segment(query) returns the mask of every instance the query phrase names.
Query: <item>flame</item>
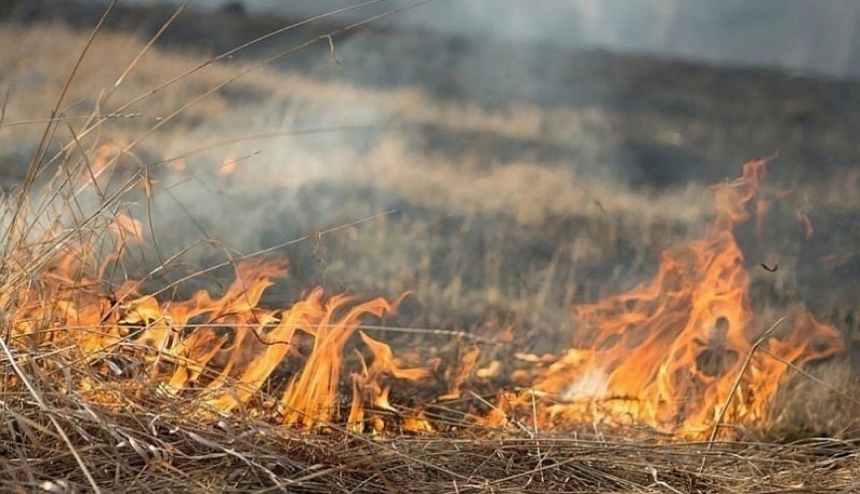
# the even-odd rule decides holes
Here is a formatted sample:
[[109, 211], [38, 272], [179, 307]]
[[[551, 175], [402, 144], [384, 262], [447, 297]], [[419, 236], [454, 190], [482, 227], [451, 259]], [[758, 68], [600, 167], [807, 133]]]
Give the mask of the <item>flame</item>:
[[[574, 346], [552, 365], [535, 388], [557, 397], [561, 402], [547, 407], [552, 422], [606, 422], [617, 425], [646, 424], [661, 431], [692, 436], [707, 434], [716, 423], [761, 425], [766, 418], [769, 405], [790, 366], [826, 358], [844, 350], [842, 340], [833, 328], [819, 323], [801, 307], [791, 313], [789, 327], [764, 337], [758, 352], [754, 345], [764, 329], [755, 318], [749, 303], [749, 275], [743, 265], [743, 255], [733, 235], [733, 227], [748, 219], [746, 205], [755, 196], [767, 162], [757, 161], [746, 164], [742, 178], [714, 187], [717, 215], [703, 237], [666, 250], [656, 277], [628, 292], [593, 303], [572, 307], [572, 314], [579, 325]], [[757, 201], [757, 210], [761, 213], [763, 201]]]
[[[234, 264], [234, 280], [219, 297], [204, 289], [185, 299], [173, 300], [140, 293], [142, 284], [129, 280], [108, 291], [105, 282], [130, 245], [144, 242], [141, 223], [122, 212], [111, 216], [106, 230], [111, 252], [104, 256], [94, 240], [65, 241], [45, 252], [26, 251], [11, 257], [8, 263], [25, 274], [16, 285], [4, 285], [0, 299], [10, 329], [6, 337], [17, 348], [50, 348], [53, 361], [85, 362], [96, 369], [112, 365], [105, 356], [128, 355], [144, 365], [114, 373], [129, 386], [141, 382], [147, 387], [136, 392], [183, 398], [196, 416], [242, 412], [264, 414], [289, 427], [312, 429], [339, 424], [356, 433], [392, 430], [424, 434], [439, 430], [427, 413], [429, 402], [406, 408], [391, 397], [396, 384], [415, 383], [420, 387], [441, 376], [442, 385], [435, 399], [463, 403], [475, 397], [484, 412], [465, 411], [469, 422], [497, 428], [533, 426], [545, 430], [579, 423], [605, 423], [618, 426], [647, 425], [662, 432], [691, 437], [702, 436], [722, 425], [763, 425], [772, 399], [791, 368], [845, 351], [843, 342], [834, 329], [820, 323], [802, 307], [796, 307], [783, 323], [767, 331], [749, 307], [750, 278], [732, 230], [756, 211], [756, 232], [772, 199], [757, 196], [766, 161], [746, 163], [742, 178], [714, 187], [717, 215], [703, 237], [666, 250], [656, 277], [626, 293], [570, 309], [579, 326], [572, 346], [561, 357], [514, 352], [511, 359], [521, 367], [509, 371], [508, 381], [526, 388], [525, 392], [491, 389], [496, 401], [485, 400], [469, 389], [476, 379], [487, 385], [508, 369], [492, 353], [482, 361], [481, 347], [468, 347], [449, 368], [439, 369], [442, 359], [434, 358], [421, 367], [408, 363], [388, 345], [357, 329], [366, 317], [380, 318], [396, 310], [402, 299], [360, 301], [345, 295], [328, 296], [318, 287], [285, 309], [261, 308], [263, 294], [289, 271], [286, 259], [246, 260]], [[121, 406], [121, 400], [111, 399], [93, 378], [77, 382], [79, 392], [107, 406]], [[103, 146], [96, 151], [94, 170], [104, 170], [118, 150]], [[494, 342], [513, 343], [513, 327], [507, 327]], [[800, 218], [811, 235], [812, 225], [805, 213]], [[516, 419], [525, 411], [530, 420]]]
[[[105, 356], [128, 351], [140, 356], [148, 365], [145, 378], [162, 394], [198, 396], [203, 410], [225, 414], [252, 403], [274, 371], [289, 360], [301, 367], [285, 385], [278, 406], [281, 423], [308, 429], [340, 420], [343, 407], [339, 391], [348, 343], [362, 319], [370, 314], [378, 318], [394, 310], [397, 304], [379, 298], [361, 303], [342, 295], [327, 297], [319, 287], [286, 310], [272, 310], [259, 307], [260, 298], [275, 278], [286, 275], [288, 264], [282, 260], [246, 260], [235, 265], [235, 280], [219, 298], [203, 290], [183, 301], [161, 301], [150, 295], [137, 295], [137, 283], [125, 283], [113, 295], [100, 291], [104, 267], [91, 267], [86, 261], [92, 253], [83, 245], [70, 245], [48, 261], [34, 277], [40, 282], [22, 287], [6, 300], [12, 324], [10, 339], [15, 345], [32, 347], [53, 346], [58, 354], [74, 359], [82, 355], [93, 364]], [[388, 385], [381, 380], [418, 380], [429, 376], [430, 369], [404, 367], [388, 346], [361, 333], [361, 339], [374, 360], [354, 382], [358, 391], [350, 408], [350, 422], [362, 422], [367, 403], [382, 409], [395, 410], [387, 401]], [[126, 239], [141, 226], [126, 216], [118, 216], [109, 229], [118, 238]], [[429, 431], [429, 422], [419, 423], [420, 417], [403, 417], [404, 427]], [[314, 341], [309, 353], [302, 354], [300, 333]], [[81, 393], [99, 394], [91, 381], [79, 383]]]
[[220, 167], [216, 168], [215, 172], [218, 176], [223, 177], [227, 177], [232, 175], [236, 172], [238, 160], [233, 156], [228, 156], [223, 162]]
[[[359, 303], [352, 297], [341, 295], [327, 296], [319, 287], [286, 309], [270, 309], [259, 306], [263, 293], [288, 272], [287, 260], [245, 260], [234, 264], [234, 282], [218, 297], [203, 289], [184, 300], [160, 299], [152, 295], [139, 293], [140, 283], [128, 280], [110, 291], [107, 281], [131, 245], [144, 243], [142, 223], [122, 212], [107, 216], [103, 237], [92, 229], [81, 229], [70, 241], [59, 224], [31, 248], [24, 247], [6, 261], [18, 271], [17, 283], [7, 282], [0, 291], [0, 301], [11, 330], [5, 336], [13, 346], [33, 348], [50, 347], [52, 355], [65, 362], [86, 362], [95, 369], [109, 367], [128, 384], [141, 383], [162, 396], [191, 398], [192, 414], [202, 415], [230, 413], [240, 408], [258, 414], [267, 399], [281, 424], [308, 429], [341, 422], [348, 408], [347, 427], [359, 432], [369, 423], [374, 431], [382, 431], [393, 416], [402, 431], [427, 432], [434, 429], [422, 411], [401, 411], [388, 401], [394, 381], [417, 381], [429, 378], [439, 361], [424, 367], [408, 367], [387, 345], [361, 332], [353, 338], [364, 317], [381, 317], [394, 311], [405, 295], [393, 301], [379, 298]], [[124, 150], [115, 144], [97, 146], [87, 161], [88, 167], [75, 177], [76, 194], [105, 185], [97, 177], [114, 167]], [[86, 375], [77, 382], [78, 391], [107, 406], [119, 406], [120, 400], [105, 397], [107, 388]], [[130, 376], [107, 357], [125, 354], [146, 365]], [[341, 384], [348, 375], [352, 375], [352, 404], [341, 392]], [[224, 176], [234, 173], [237, 161], [230, 157], [217, 172]], [[283, 374], [288, 367], [292, 373], [273, 380], [273, 373]], [[264, 386], [267, 396], [278, 392], [280, 399], [263, 398]], [[347, 350], [354, 347], [357, 359]]]
[[[103, 143], [98, 146], [92, 154], [92, 158], [89, 163], [90, 165], [88, 172], [91, 172], [95, 176], [100, 175], [119, 159], [122, 152], [122, 147], [115, 143]], [[86, 176], [79, 181], [86, 182]]]

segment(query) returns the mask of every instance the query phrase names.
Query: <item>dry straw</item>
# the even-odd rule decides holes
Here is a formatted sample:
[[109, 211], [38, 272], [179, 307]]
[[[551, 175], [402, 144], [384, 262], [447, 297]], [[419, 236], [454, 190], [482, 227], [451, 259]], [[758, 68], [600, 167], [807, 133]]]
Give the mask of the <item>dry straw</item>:
[[[523, 425], [519, 431], [500, 432], [465, 427], [459, 432], [428, 436], [391, 434], [383, 438], [355, 434], [333, 424], [318, 433], [296, 432], [243, 414], [203, 419], [187, 412], [198, 404], [163, 394], [141, 382], [123, 386], [98, 371], [84, 355], [70, 359], [64, 349], [10, 344], [8, 315], [14, 307], [4, 307], [4, 338], [0, 340], [0, 364], [5, 378], [0, 400], [0, 490], [6, 492], [199, 492], [238, 493], [290, 492], [353, 493], [598, 492], [667, 493], [813, 493], [856, 492], [860, 487], [856, 442], [821, 438], [783, 444], [760, 442], [717, 442], [681, 443], [623, 439], [623, 431], [604, 431], [599, 434], [568, 433], [564, 436]], [[102, 235], [99, 218], [112, 214], [123, 193], [135, 184], [147, 184], [148, 176], [137, 174], [115, 192], [101, 196], [98, 210], [52, 238], [50, 244], [33, 245], [32, 232], [55, 212], [77, 207], [72, 182], [55, 177], [50, 185], [67, 184], [36, 202], [34, 188], [49, 163], [58, 163], [70, 173], [98, 173], [90, 167], [83, 140], [92, 136], [109, 117], [96, 112], [70, 143], [49, 160], [47, 153], [63, 116], [64, 96], [76, 73], [73, 69], [54, 106], [44, 134], [11, 210], [3, 218], [8, 226], [4, 236], [3, 294], [8, 294], [29, 283], [50, 254], [76, 239]], [[155, 126], [152, 131], [247, 72], [317, 42], [327, 43], [333, 53], [335, 36], [403, 9], [396, 9], [327, 34], [256, 64], [179, 108]], [[122, 114], [127, 108], [200, 69], [200, 65], [120, 107], [110, 115]], [[341, 12], [333, 12], [271, 33], [210, 60], [214, 63], [270, 36]], [[76, 383], [85, 382], [102, 394], [85, 397]], [[102, 26], [101, 21], [92, 31], [76, 67]], [[142, 51], [115, 82], [118, 86], [143, 55]], [[176, 17], [174, 15], [144, 48], [145, 53]], [[311, 242], [319, 233], [289, 242]], [[72, 164], [73, 150], [85, 159]], [[99, 101], [103, 105], [112, 93], [106, 92]], [[117, 2], [106, 8], [104, 21]], [[132, 143], [119, 154], [131, 152]], [[374, 0], [350, 9], [379, 2]]]

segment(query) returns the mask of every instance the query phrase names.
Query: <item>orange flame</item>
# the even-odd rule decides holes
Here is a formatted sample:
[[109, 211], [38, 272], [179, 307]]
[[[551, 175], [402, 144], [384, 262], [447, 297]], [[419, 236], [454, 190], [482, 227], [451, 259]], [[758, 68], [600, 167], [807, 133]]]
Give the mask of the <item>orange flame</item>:
[[536, 388], [553, 394], [565, 402], [548, 407], [553, 421], [590, 422], [597, 420], [620, 425], [643, 423], [662, 431], [695, 436], [707, 432], [721, 418], [726, 423], [760, 424], [766, 418], [768, 407], [790, 364], [801, 365], [812, 360], [826, 358], [844, 350], [842, 341], [834, 329], [819, 323], [801, 307], [792, 313], [793, 326], [780, 337], [767, 335], [759, 352], [752, 351], [761, 331], [749, 306], [749, 276], [743, 265], [743, 257], [731, 230], [749, 217], [745, 206], [756, 193], [766, 164], [765, 160], [745, 164], [743, 178], [715, 187], [717, 215], [702, 239], [684, 243], [665, 251], [657, 277], [627, 292], [595, 303], [573, 307], [572, 314], [580, 324], [575, 346], [553, 365]]
[[236, 172], [237, 165], [237, 161], [235, 157], [231, 156], [224, 160], [224, 161], [220, 167], [215, 170], [218, 176], [224, 177], [232, 175]]
[[[225, 413], [250, 404], [275, 369], [289, 359], [304, 362], [287, 384], [279, 403], [282, 423], [310, 428], [341, 419], [339, 392], [346, 344], [365, 315], [380, 317], [397, 306], [380, 298], [355, 305], [352, 298], [341, 295], [325, 298], [322, 289], [316, 289], [289, 309], [280, 311], [260, 308], [258, 304], [265, 290], [272, 285], [273, 279], [285, 275], [287, 266], [285, 261], [244, 261], [237, 264], [234, 281], [222, 296], [216, 299], [204, 290], [184, 301], [162, 303], [150, 295], [134, 297], [135, 284], [124, 285], [114, 298], [100, 292], [97, 277], [86, 265], [84, 249], [72, 246], [44, 265], [40, 286], [19, 289], [12, 305], [12, 342], [33, 347], [48, 344], [84, 353], [90, 362], [109, 352], [116, 352], [124, 348], [144, 352], [144, 359], [152, 366], [148, 372], [163, 393], [198, 393], [210, 410]], [[387, 346], [362, 334], [361, 339], [376, 359], [355, 384], [362, 390], [379, 390], [358, 394], [351, 406], [351, 421], [361, 420], [366, 403], [387, 403], [388, 389], [378, 382], [384, 375], [394, 379], [419, 380], [430, 374], [428, 369], [404, 369]], [[313, 347], [308, 355], [302, 355], [297, 345], [298, 331], [313, 338]], [[115, 230], [121, 232], [137, 226], [126, 217], [117, 218]]]
[[[481, 363], [479, 347], [468, 348], [451, 367], [439, 373], [440, 358], [419, 366], [407, 364], [389, 345], [357, 330], [365, 316], [382, 317], [400, 304], [379, 298], [361, 303], [343, 295], [328, 297], [318, 287], [287, 309], [260, 308], [261, 296], [289, 269], [286, 260], [247, 260], [235, 264], [235, 279], [219, 298], [203, 290], [184, 300], [167, 301], [139, 293], [139, 283], [127, 281], [109, 293], [102, 286], [110, 267], [122, 257], [126, 244], [143, 242], [141, 223], [126, 215], [116, 214], [107, 228], [109, 241], [118, 246], [99, 263], [95, 242], [64, 243], [49, 255], [21, 254], [41, 260], [36, 264], [12, 257], [29, 281], [0, 292], [11, 329], [8, 339], [19, 347], [53, 346], [55, 355], [97, 366], [104, 355], [129, 352], [146, 365], [126, 382], [143, 381], [165, 396], [191, 396], [199, 414], [273, 410], [281, 424], [308, 429], [340, 422], [353, 432], [383, 432], [392, 420], [401, 432], [430, 433], [437, 429], [422, 408], [408, 409], [390, 401], [396, 381], [420, 383], [441, 375], [444, 382], [438, 400], [461, 400], [473, 377], [485, 382], [502, 371], [499, 359]], [[666, 250], [656, 277], [628, 292], [570, 310], [580, 325], [572, 348], [559, 358], [514, 352], [514, 360], [539, 370], [513, 369], [509, 380], [533, 388], [524, 393], [495, 390], [496, 402], [482, 401], [484, 414], [465, 413], [471, 422], [496, 427], [523, 426], [510, 417], [526, 409], [535, 426], [544, 430], [566, 424], [602, 422], [613, 425], [648, 425], [663, 432], [698, 437], [720, 425], [759, 425], [766, 419], [770, 402], [790, 368], [843, 352], [844, 344], [834, 329], [818, 322], [804, 308], [796, 308], [786, 320], [790, 323], [763, 334], [749, 305], [750, 279], [732, 229], [749, 218], [748, 205], [755, 198], [756, 222], [768, 210], [769, 199], [756, 198], [766, 162], [746, 163], [742, 178], [714, 187], [717, 215], [703, 237]], [[99, 390], [92, 380], [79, 383], [79, 391], [96, 396]], [[106, 164], [112, 148], [101, 148], [94, 161]], [[514, 336], [510, 327], [497, 340], [510, 343]]]

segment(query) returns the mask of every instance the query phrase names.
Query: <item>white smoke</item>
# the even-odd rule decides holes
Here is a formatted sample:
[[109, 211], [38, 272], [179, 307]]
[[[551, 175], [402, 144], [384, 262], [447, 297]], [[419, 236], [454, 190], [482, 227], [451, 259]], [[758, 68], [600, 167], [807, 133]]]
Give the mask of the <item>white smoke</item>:
[[[379, 21], [402, 29], [422, 29], [470, 38], [490, 38], [510, 42], [526, 42], [570, 48], [595, 47], [624, 52], [642, 53], [723, 64], [773, 66], [795, 71], [820, 73], [832, 76], [860, 76], [860, 40], [856, 35], [856, 27], [860, 21], [860, 3], [855, 0], [719, 0], [579, 0], [574, 2], [551, 0], [437, 0]], [[275, 13], [294, 19], [322, 14], [361, 3], [357, 0], [318, 0], [314, 2], [283, 2], [279, 0], [245, 0], [241, 2], [250, 14]], [[405, 7], [416, 1], [389, 0], [340, 15], [341, 19], [358, 20], [387, 10]], [[198, 0], [192, 4], [197, 8], [216, 9], [228, 4], [228, 0]], [[153, 0], [130, 0], [129, 3], [153, 3]]]

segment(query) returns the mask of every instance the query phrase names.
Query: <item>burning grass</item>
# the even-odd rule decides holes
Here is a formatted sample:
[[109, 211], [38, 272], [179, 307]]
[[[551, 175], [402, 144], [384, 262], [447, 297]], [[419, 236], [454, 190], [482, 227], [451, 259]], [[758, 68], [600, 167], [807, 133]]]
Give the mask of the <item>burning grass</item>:
[[[815, 439], [788, 444], [756, 443], [689, 443], [661, 444], [650, 441], [610, 440], [586, 436], [559, 436], [486, 438], [400, 436], [386, 439], [371, 439], [345, 431], [324, 435], [298, 435], [287, 429], [232, 416], [212, 424], [188, 419], [169, 401], [138, 403], [118, 414], [88, 404], [75, 396], [50, 390], [47, 386], [39, 389], [41, 398], [37, 405], [29, 395], [5, 393], [4, 404], [16, 411], [5, 419], [1, 487], [8, 492], [88, 492], [92, 481], [104, 492], [338, 492], [347, 493], [408, 492], [412, 493], [467, 492], [672, 492], [753, 493], [796, 491], [816, 493], [849, 492], [857, 488], [858, 469], [855, 454], [856, 442]], [[80, 459], [79, 463], [57, 430], [65, 430]]]
[[[573, 307], [578, 337], [545, 355], [522, 343], [518, 327], [489, 322], [483, 333], [388, 326], [386, 320], [413, 296], [432, 310], [433, 285], [419, 285], [412, 296], [399, 288], [394, 297], [365, 300], [309, 285], [273, 303], [266, 293], [288, 273], [288, 262], [275, 251], [300, 242], [311, 246], [313, 262], [327, 264], [322, 236], [360, 223], [304, 235], [248, 255], [221, 247], [227, 261], [166, 280], [186, 251], [166, 252], [158, 246], [156, 196], [178, 190], [158, 183], [177, 176], [139, 165], [128, 146], [109, 144], [98, 134], [111, 119], [96, 113], [53, 155], [50, 140], [59, 138], [52, 119], [16, 196], [5, 197], [1, 305], [3, 309], [0, 484], [9, 491], [294, 492], [828, 492], [856, 489], [857, 463], [852, 440], [808, 439], [787, 444], [765, 443], [770, 426], [790, 427], [793, 415], [779, 409], [778, 392], [791, 394], [788, 375], [799, 376], [853, 405], [853, 396], [833, 390], [804, 365], [844, 353], [842, 337], [796, 304], [786, 324], [766, 330], [751, 306], [750, 278], [733, 231], [749, 219], [749, 206], [771, 200], [759, 192], [765, 162], [748, 163], [741, 178], [715, 187], [716, 217], [701, 238], [667, 249], [655, 278], [626, 293]], [[445, 187], [461, 208], [500, 211], [506, 207], [481, 188], [528, 178], [534, 191], [559, 186], [553, 200], [533, 209], [521, 204], [511, 215], [516, 223], [543, 222], [569, 209], [636, 210], [634, 194], [601, 201], [556, 184], [542, 167], [513, 166], [472, 187], [453, 188], [437, 170], [393, 172], [383, 185], [394, 188], [417, 182]], [[576, 290], [555, 300], [555, 253], [543, 287], [530, 300], [541, 300], [537, 310], [566, 305]], [[689, 222], [706, 215], [707, 206], [681, 212], [666, 198], [644, 214]], [[378, 230], [363, 255], [389, 247], [385, 213], [368, 216]], [[441, 297], [481, 313], [460, 283], [441, 287]], [[488, 279], [502, 271], [503, 256], [490, 245], [480, 274]], [[499, 306], [510, 301], [495, 279], [478, 298]], [[210, 174], [227, 183], [241, 167], [231, 158]], [[192, 100], [224, 86], [206, 78]], [[191, 292], [184, 285], [216, 272], [213, 282]], [[508, 127], [494, 118], [474, 118], [463, 124]], [[161, 161], [199, 180], [198, 168]], [[429, 273], [437, 265], [426, 252], [418, 266]], [[119, 93], [108, 93], [92, 104], [99, 109]], [[440, 201], [428, 193], [421, 204], [439, 207]], [[407, 343], [391, 336], [398, 331], [412, 335]], [[838, 424], [850, 437], [851, 420]], [[226, 82], [237, 75], [221, 67]], [[440, 117], [428, 109], [419, 118]], [[601, 255], [599, 240], [589, 252]], [[170, 103], [162, 111], [174, 116]]]
[[[622, 441], [591, 437], [518, 437], [512, 433], [503, 438], [426, 437], [406, 436], [373, 440], [346, 432], [324, 435], [298, 435], [287, 429], [233, 416], [212, 423], [190, 420], [176, 408], [175, 400], [129, 403], [129, 409], [116, 413], [91, 405], [72, 394], [58, 391], [32, 373], [40, 400], [25, 393], [4, 393], [5, 414], [1, 487], [8, 492], [87, 492], [92, 481], [104, 492], [410, 492], [414, 493], [461, 492], [771, 492], [790, 489], [806, 492], [849, 492], [855, 488], [858, 471], [853, 442], [819, 439], [784, 445], [761, 443], [697, 443], [659, 444], [652, 441]], [[57, 431], [65, 431], [68, 442]]]

